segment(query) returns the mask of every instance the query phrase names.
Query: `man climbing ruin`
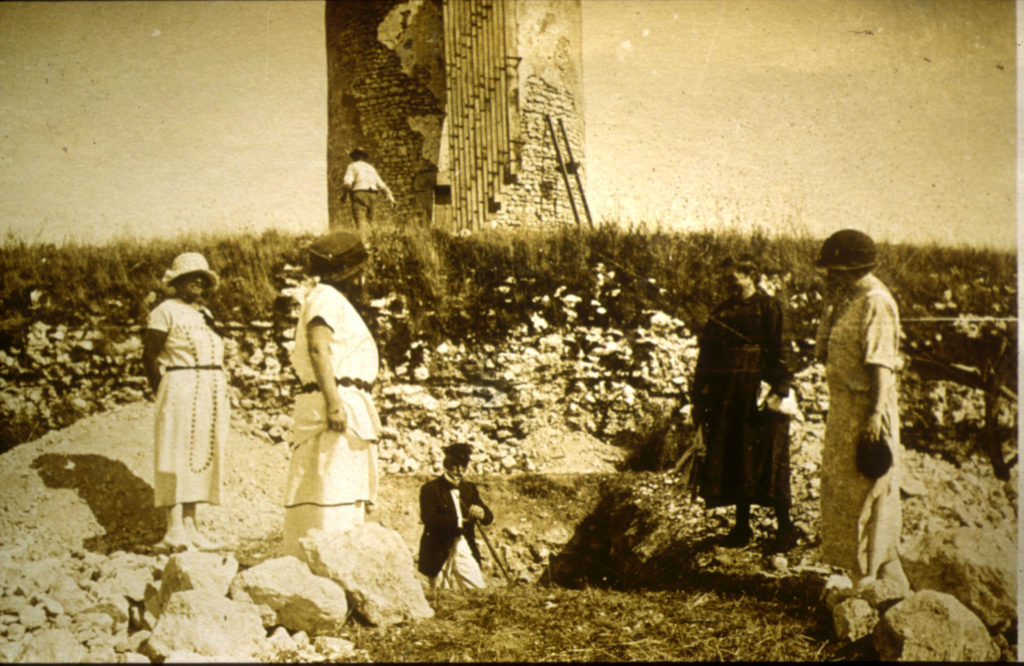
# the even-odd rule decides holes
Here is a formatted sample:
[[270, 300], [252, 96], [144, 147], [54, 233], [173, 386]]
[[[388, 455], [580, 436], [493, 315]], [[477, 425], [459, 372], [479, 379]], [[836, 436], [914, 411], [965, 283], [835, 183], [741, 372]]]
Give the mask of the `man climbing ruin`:
[[493, 512], [482, 502], [476, 485], [462, 478], [468, 466], [472, 449], [469, 445], [458, 443], [444, 448], [443, 475], [422, 485], [420, 495], [421, 520], [425, 528], [420, 543], [418, 563], [419, 571], [430, 578], [431, 588], [478, 589], [485, 587], [480, 565], [480, 556], [475, 537], [475, 522], [487, 525], [493, 521]]
[[360, 148], [355, 148], [349, 154], [351, 161], [347, 168], [343, 179], [342, 200], [349, 198], [351, 207], [353, 222], [357, 230], [362, 230], [365, 225], [373, 220], [375, 200], [379, 192], [384, 192], [393, 208], [397, 204], [391, 191], [379, 175], [376, 169], [368, 162], [368, 153]]

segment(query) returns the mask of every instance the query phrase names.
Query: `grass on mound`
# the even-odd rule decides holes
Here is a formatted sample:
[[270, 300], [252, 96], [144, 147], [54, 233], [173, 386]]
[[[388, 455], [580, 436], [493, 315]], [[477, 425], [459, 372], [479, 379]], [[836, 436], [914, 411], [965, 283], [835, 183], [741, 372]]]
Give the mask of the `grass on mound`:
[[434, 600], [435, 616], [431, 619], [385, 629], [356, 626], [349, 637], [357, 647], [367, 651], [370, 659], [378, 662], [443, 661], [581, 661], [819, 661], [830, 658], [838, 647], [827, 638], [827, 628], [814, 607], [794, 600], [753, 598], [737, 592], [640, 591], [624, 592], [590, 588], [582, 590], [517, 585], [467, 593], [443, 592]]

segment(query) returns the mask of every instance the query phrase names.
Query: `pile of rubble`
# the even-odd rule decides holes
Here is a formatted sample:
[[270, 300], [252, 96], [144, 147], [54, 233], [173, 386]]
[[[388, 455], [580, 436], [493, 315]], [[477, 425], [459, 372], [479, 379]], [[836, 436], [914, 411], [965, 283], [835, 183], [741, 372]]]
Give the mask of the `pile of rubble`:
[[855, 585], [844, 575], [829, 576], [822, 599], [832, 613], [834, 633], [839, 640], [848, 643], [869, 642], [882, 661], [995, 661], [1001, 658], [1013, 659], [1005, 633], [1017, 622], [1016, 596], [1015, 543], [1010, 534], [997, 530], [978, 528], [961, 528], [926, 534], [902, 550], [901, 559], [914, 592], [888, 580], [877, 580]]
[[145, 555], [120, 551], [106, 557], [79, 550], [67, 561], [54, 558], [19, 563], [4, 555], [0, 563], [0, 656], [5, 662], [176, 663], [205, 661], [326, 662], [368, 659], [345, 638], [347, 621], [353, 613], [372, 626], [385, 626], [433, 616], [413, 567], [412, 555], [398, 533], [370, 522], [344, 534], [315, 531], [303, 540], [304, 558], [278, 557], [244, 569], [230, 553], [189, 551], [170, 555]]

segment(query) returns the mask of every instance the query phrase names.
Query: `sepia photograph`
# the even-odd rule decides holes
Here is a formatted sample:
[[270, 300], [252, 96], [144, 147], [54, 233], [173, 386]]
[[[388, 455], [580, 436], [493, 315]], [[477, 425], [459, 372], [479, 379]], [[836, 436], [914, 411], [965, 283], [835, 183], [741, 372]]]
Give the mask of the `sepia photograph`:
[[1006, 0], [25, 0], [0, 3], [0, 556], [0, 662], [25, 663], [1019, 661], [1019, 645], [1019, 162], [1021, 2]]

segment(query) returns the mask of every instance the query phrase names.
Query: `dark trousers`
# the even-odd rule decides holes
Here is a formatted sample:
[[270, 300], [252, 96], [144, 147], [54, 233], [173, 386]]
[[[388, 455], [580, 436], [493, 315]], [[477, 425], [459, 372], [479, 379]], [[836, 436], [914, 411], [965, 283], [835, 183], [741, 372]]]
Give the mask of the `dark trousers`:
[[365, 224], [372, 222], [376, 193], [377, 192], [366, 190], [360, 191], [351, 191], [350, 198], [353, 221], [357, 229], [361, 229]]

